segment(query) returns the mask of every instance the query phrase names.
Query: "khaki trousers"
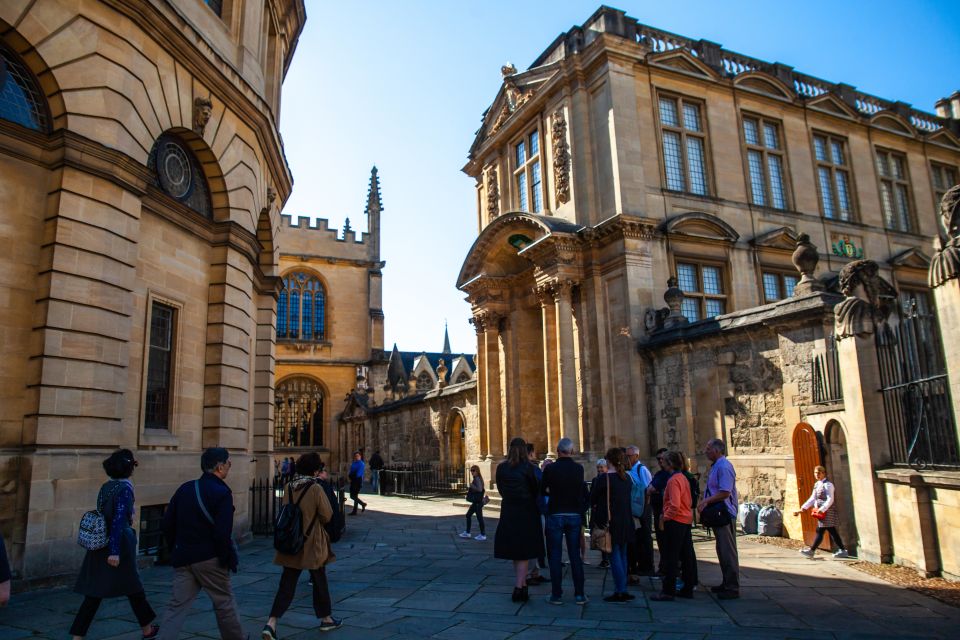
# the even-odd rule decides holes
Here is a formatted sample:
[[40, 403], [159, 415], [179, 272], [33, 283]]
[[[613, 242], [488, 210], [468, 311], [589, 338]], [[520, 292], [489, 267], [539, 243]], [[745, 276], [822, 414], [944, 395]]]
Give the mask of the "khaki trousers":
[[206, 591], [212, 602], [222, 640], [244, 640], [245, 636], [238, 616], [236, 603], [232, 590], [229, 571], [220, 566], [217, 557], [208, 560], [176, 568], [173, 580], [171, 600], [160, 624], [160, 631], [158, 636], [159, 640], [177, 640], [182, 626], [194, 600], [201, 589]]
[[713, 528], [716, 550], [723, 577], [722, 587], [727, 591], [739, 593], [740, 586], [739, 581], [739, 564], [736, 540], [735, 519], [725, 526]]

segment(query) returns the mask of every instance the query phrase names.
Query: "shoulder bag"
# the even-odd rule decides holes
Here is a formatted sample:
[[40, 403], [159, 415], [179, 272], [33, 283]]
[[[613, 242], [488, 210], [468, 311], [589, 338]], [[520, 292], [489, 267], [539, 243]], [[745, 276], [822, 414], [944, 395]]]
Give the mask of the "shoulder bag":
[[712, 503], [706, 506], [700, 513], [699, 521], [702, 525], [713, 528], [720, 528], [728, 525], [731, 521], [732, 517], [726, 507], [725, 500]]
[[606, 502], [608, 519], [606, 525], [602, 526], [594, 526], [591, 530], [591, 547], [604, 553], [610, 553], [612, 550], [612, 540], [609, 528], [612, 523], [612, 513], [610, 507], [610, 491], [611, 485], [610, 474], [607, 474]]

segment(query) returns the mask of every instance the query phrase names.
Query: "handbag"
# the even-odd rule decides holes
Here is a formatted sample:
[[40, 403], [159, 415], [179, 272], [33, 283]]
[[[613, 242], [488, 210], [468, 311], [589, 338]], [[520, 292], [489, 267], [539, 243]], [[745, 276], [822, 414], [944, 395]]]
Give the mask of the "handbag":
[[810, 515], [817, 520], [822, 521], [825, 519], [826, 513], [821, 511], [811, 511]]
[[608, 521], [605, 526], [594, 526], [591, 530], [591, 548], [598, 550], [604, 553], [610, 553], [612, 550], [612, 538], [609, 528], [612, 521], [612, 513], [610, 509], [610, 477], [607, 473], [607, 493], [606, 491]]
[[724, 500], [707, 505], [700, 513], [700, 523], [705, 526], [713, 528], [720, 528], [729, 525], [732, 519], [731, 515], [727, 509]]
[[490, 497], [484, 494], [481, 502], [483, 506], [486, 506], [490, 501]]

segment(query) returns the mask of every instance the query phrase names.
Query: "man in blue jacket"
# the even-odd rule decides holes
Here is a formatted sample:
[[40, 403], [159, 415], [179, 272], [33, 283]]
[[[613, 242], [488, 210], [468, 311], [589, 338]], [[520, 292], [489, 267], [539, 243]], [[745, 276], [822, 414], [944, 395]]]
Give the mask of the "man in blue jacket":
[[222, 640], [243, 640], [245, 636], [238, 616], [230, 579], [230, 571], [237, 572], [238, 558], [232, 537], [234, 507], [231, 488], [224, 482], [230, 470], [229, 452], [223, 448], [207, 448], [201, 456], [202, 476], [197, 480], [186, 482], [177, 490], [164, 513], [162, 528], [167, 543], [171, 550], [170, 561], [175, 570], [172, 588], [172, 597], [163, 619], [158, 637], [162, 640], [175, 640], [195, 598], [201, 589], [205, 590], [212, 601]]

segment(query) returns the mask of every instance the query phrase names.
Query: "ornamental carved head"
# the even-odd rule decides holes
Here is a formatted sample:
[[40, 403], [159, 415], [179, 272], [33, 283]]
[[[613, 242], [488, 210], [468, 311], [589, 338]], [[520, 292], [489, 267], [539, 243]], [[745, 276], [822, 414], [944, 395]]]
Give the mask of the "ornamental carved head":
[[960, 237], [960, 185], [953, 185], [944, 195], [940, 203], [940, 209], [942, 224], [947, 233], [948, 237], [952, 239]]
[[212, 113], [212, 101], [208, 98], [198, 97], [194, 99], [193, 122], [193, 131], [202, 136], [206, 125], [210, 120]]
[[880, 318], [885, 319], [895, 307], [897, 294], [893, 286], [880, 276], [879, 267], [875, 261], [861, 259], [849, 263], [842, 268], [839, 275], [839, 287], [842, 293], [849, 298], [857, 298], [867, 303], [876, 310]]

